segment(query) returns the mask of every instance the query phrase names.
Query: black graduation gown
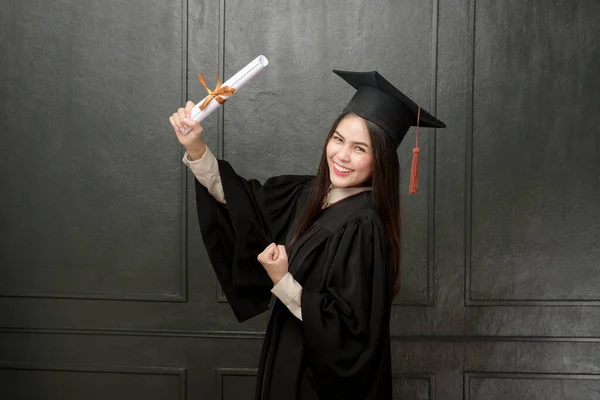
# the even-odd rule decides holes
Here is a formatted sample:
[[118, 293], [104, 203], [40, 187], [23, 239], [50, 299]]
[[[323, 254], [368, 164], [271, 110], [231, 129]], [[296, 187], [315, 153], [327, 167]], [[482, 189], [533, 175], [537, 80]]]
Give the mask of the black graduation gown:
[[256, 400], [371, 399], [392, 399], [389, 323], [392, 296], [393, 270], [388, 260], [388, 251], [384, 227], [373, 205], [370, 192], [364, 192], [345, 199], [322, 211], [313, 225], [288, 252], [289, 271], [302, 286], [302, 321], [298, 320], [270, 291], [273, 284], [256, 258], [270, 242], [288, 244], [313, 180], [311, 176], [284, 176], [268, 179], [263, 186], [256, 180], [246, 180], [236, 174], [227, 162], [219, 160], [218, 164], [227, 206], [220, 205], [196, 180], [196, 195], [198, 214], [203, 240], [213, 267], [236, 318], [243, 321], [269, 309], [270, 313], [259, 369], [256, 392]]

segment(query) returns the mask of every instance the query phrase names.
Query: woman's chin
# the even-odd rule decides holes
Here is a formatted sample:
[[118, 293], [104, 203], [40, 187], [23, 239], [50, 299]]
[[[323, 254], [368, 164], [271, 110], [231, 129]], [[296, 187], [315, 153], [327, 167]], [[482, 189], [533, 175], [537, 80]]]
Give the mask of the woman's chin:
[[342, 188], [349, 187], [350, 185], [348, 180], [344, 178], [336, 176], [332, 176], [330, 180], [333, 187], [338, 188]]

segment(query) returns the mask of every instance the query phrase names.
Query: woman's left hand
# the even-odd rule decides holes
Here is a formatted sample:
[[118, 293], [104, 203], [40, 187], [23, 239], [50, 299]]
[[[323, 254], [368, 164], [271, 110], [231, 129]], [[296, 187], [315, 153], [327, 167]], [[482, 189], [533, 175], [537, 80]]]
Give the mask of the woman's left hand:
[[263, 266], [274, 284], [277, 284], [288, 272], [288, 258], [284, 245], [277, 245], [272, 243], [266, 247], [264, 251], [258, 255], [257, 259]]

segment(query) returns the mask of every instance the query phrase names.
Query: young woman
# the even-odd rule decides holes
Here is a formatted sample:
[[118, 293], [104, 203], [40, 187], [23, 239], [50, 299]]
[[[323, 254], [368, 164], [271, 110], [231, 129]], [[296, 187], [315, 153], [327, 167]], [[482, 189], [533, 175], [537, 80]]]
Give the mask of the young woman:
[[[400, 236], [399, 166], [396, 149], [411, 125], [442, 127], [446, 126], [422, 109], [376, 72], [367, 73], [334, 71], [358, 90], [334, 124], [327, 137], [316, 177], [306, 176], [281, 176], [268, 179], [264, 184], [238, 176], [227, 162], [215, 158], [202, 140], [202, 128], [190, 117], [191, 101], [169, 118], [180, 142], [187, 150], [184, 160], [196, 177], [196, 195], [198, 215], [205, 246], [218, 278], [236, 317], [242, 321], [270, 309], [270, 315], [261, 357], [256, 392], [257, 400], [358, 399], [392, 399], [389, 323], [392, 299], [399, 287]], [[181, 134], [188, 126], [192, 130], [186, 135]]]

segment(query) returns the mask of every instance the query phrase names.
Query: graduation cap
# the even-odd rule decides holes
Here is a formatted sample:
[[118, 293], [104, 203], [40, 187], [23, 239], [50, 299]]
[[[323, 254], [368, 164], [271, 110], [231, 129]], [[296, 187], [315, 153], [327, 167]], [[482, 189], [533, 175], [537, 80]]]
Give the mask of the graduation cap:
[[411, 173], [411, 181], [409, 193], [414, 194], [417, 190], [418, 166], [418, 156], [419, 152], [418, 141], [418, 131], [419, 127], [445, 128], [445, 124], [426, 111], [390, 83], [376, 71], [366, 72], [358, 72], [334, 70], [332, 71], [356, 89], [357, 91], [345, 108], [343, 112], [351, 112], [374, 123], [383, 129], [392, 139], [397, 149], [411, 126], [417, 126], [417, 144], [413, 151], [413, 159]]

